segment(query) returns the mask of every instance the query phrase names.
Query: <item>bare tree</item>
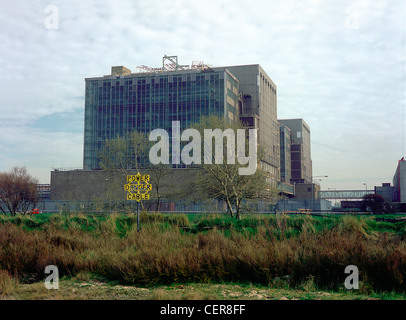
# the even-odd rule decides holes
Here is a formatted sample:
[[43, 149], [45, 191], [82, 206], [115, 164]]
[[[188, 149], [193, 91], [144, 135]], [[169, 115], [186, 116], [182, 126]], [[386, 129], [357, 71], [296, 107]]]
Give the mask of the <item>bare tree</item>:
[[108, 140], [105, 141], [103, 149], [99, 154], [100, 165], [103, 170], [121, 172], [126, 173], [128, 169], [139, 170], [141, 164], [146, 163], [150, 143], [146, 134], [137, 131], [133, 131], [122, 137], [118, 136], [114, 139]]
[[38, 180], [30, 175], [25, 167], [13, 167], [10, 172], [0, 172], [0, 210], [5, 214], [9, 213], [14, 217], [19, 209], [24, 213], [27, 213], [30, 209], [30, 207], [34, 208], [38, 201], [38, 195], [37, 188]]
[[[101, 169], [110, 173], [108, 196], [113, 201], [123, 198], [123, 180], [130, 171], [138, 171], [145, 169], [150, 176], [153, 186], [154, 196], [147, 206], [150, 207], [155, 203], [157, 213], [159, 210], [162, 199], [168, 197], [170, 188], [165, 182], [170, 172], [170, 166], [162, 164], [151, 166], [149, 162], [149, 151], [152, 144], [149, 140], [147, 134], [137, 131], [133, 131], [122, 137], [118, 137], [110, 140], [106, 140], [103, 148], [99, 155]], [[145, 204], [141, 202], [142, 209], [146, 208]]]
[[[220, 199], [226, 202], [228, 211], [231, 216], [240, 219], [241, 209], [245, 199], [259, 199], [270, 200], [275, 202], [278, 197], [278, 192], [277, 187], [272, 185], [263, 170], [259, 166], [252, 175], [239, 175], [239, 169], [244, 166], [236, 162], [232, 164], [224, 161], [216, 163], [214, 154], [212, 163], [202, 165], [202, 170], [197, 179], [197, 185], [202, 195], [204, 194], [208, 197]], [[217, 128], [224, 130], [228, 128], [235, 130], [245, 128], [240, 124], [232, 124], [226, 123], [224, 118], [213, 117], [203, 117], [200, 122], [193, 127], [202, 133], [208, 128], [212, 129]], [[260, 160], [265, 151], [260, 147], [256, 158]], [[223, 159], [226, 159], [226, 153], [223, 149]], [[248, 137], [245, 142], [248, 147]]]
[[[108, 186], [105, 194], [104, 201], [108, 200], [110, 203], [110, 207], [117, 204], [124, 210], [131, 209], [131, 205], [129, 206], [122, 202], [124, 193], [123, 192], [123, 183], [130, 171], [139, 171], [141, 167], [146, 161], [148, 153], [149, 140], [146, 134], [138, 131], [132, 131], [122, 136], [118, 136], [113, 139], [106, 139], [102, 149], [98, 155], [101, 169], [109, 173], [109, 176], [104, 183]], [[144, 205], [141, 203], [142, 209]]]
[[151, 171], [151, 180], [153, 183], [153, 187], [155, 192], [156, 202], [156, 207], [155, 212], [159, 212], [162, 200], [168, 197], [171, 193], [167, 190], [171, 187], [168, 184], [167, 179], [171, 171], [171, 169], [169, 165], [162, 164], [158, 164], [153, 167]]

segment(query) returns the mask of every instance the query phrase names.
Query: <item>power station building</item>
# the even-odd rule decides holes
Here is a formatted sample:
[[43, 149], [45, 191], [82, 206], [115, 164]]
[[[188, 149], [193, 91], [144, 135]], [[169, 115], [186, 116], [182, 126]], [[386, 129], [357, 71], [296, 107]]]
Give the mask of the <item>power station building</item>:
[[[258, 144], [264, 148], [264, 154], [258, 164], [265, 172], [270, 185], [277, 186], [282, 193], [293, 196], [293, 182], [311, 182], [310, 129], [302, 119], [277, 121], [277, 88], [275, 84], [259, 64], [217, 67], [211, 67], [201, 62], [195, 62], [190, 65], [180, 65], [176, 56], [163, 56], [162, 67], [154, 68], [140, 65], [135, 73], [123, 66], [112, 66], [110, 74], [98, 77], [85, 78], [85, 102], [84, 135], [83, 170], [68, 171], [56, 170], [51, 172], [51, 199], [60, 200], [62, 196], [78, 199], [82, 197], [89, 198], [93, 193], [102, 196], [107, 179], [101, 171], [99, 156], [106, 140], [124, 136], [134, 130], [148, 134], [154, 129], [163, 129], [171, 133], [173, 121], [179, 121], [181, 131], [189, 128], [191, 124], [198, 123], [203, 116], [215, 116], [224, 118], [228, 122], [241, 122], [248, 128], [256, 128], [258, 135]], [[187, 165], [182, 163], [173, 165], [175, 169], [185, 169]], [[284, 151], [281, 155], [281, 145]]]
[[[268, 173], [269, 179], [275, 183], [280, 180], [279, 162], [279, 124], [277, 120], [277, 108], [276, 85], [259, 65], [249, 65], [211, 68], [203, 64], [192, 65], [192, 67], [179, 65], [176, 57], [164, 57], [162, 68], [154, 69], [143, 66], [143, 72], [133, 73], [123, 66], [112, 67], [111, 74], [102, 77], [86, 78], [84, 154], [83, 165], [84, 170], [100, 169], [98, 156], [106, 139], [113, 139], [133, 130], [148, 133], [157, 128], [163, 129], [169, 132], [172, 130], [172, 121], [180, 121], [180, 130], [184, 130], [194, 123], [198, 123], [201, 117], [213, 115], [224, 118], [231, 122], [241, 121], [249, 127], [258, 129], [258, 143], [264, 147], [265, 154], [260, 165], [263, 170]], [[177, 166], [184, 167], [184, 163]]]
[[106, 139], [113, 139], [132, 131], [148, 133], [157, 128], [163, 129], [169, 132], [172, 130], [172, 121], [180, 121], [180, 130], [184, 130], [193, 123], [198, 122], [201, 116], [213, 115], [226, 118], [233, 122], [238, 120], [239, 86], [238, 80], [225, 68], [185, 70], [179, 70], [170, 72], [132, 73], [124, 67], [113, 67], [111, 75], [86, 79], [85, 117], [84, 158], [83, 164], [84, 170], [100, 169], [98, 155], [101, 150]]

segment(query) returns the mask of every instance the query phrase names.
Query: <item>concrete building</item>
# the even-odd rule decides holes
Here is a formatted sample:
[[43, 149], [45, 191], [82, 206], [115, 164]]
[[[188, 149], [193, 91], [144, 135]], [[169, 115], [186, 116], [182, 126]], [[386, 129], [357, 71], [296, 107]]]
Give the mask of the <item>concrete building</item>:
[[92, 170], [100, 168], [98, 154], [101, 150], [106, 139], [113, 139], [132, 131], [136, 131], [148, 133], [154, 129], [159, 128], [172, 132], [172, 121], [180, 121], [181, 131], [189, 127], [191, 123], [199, 122], [200, 117], [213, 115], [233, 121], [238, 121], [239, 86], [238, 79], [225, 68], [209, 68], [153, 72], [144, 72], [132, 73], [124, 67], [112, 67], [111, 74], [102, 77], [86, 78], [84, 151], [83, 170]]
[[397, 196], [396, 187], [390, 185], [392, 184], [389, 183], [382, 183], [382, 186], [376, 186], [374, 187], [375, 191], [375, 194], [379, 194], [380, 195], [388, 202], [396, 202]]
[[[242, 121], [248, 127], [258, 129], [258, 144], [264, 147], [265, 154], [258, 165], [266, 172], [269, 183], [277, 186], [280, 180], [280, 149], [279, 126], [277, 119], [277, 95], [276, 86], [259, 64], [250, 65], [217, 67], [209, 67], [203, 64], [187, 66], [177, 64], [177, 57], [164, 56], [162, 68], [137, 67], [143, 71], [133, 73], [123, 66], [113, 66], [109, 75], [85, 79], [85, 111], [83, 169], [76, 172], [56, 171], [51, 172], [51, 198], [56, 200], [74, 195], [75, 199], [90, 197], [93, 193], [99, 197], [106, 178], [94, 171], [100, 171], [99, 154], [106, 140], [122, 136], [129, 132], [136, 131], [148, 133], [157, 128], [172, 132], [172, 121], [179, 121], [181, 132], [194, 123], [198, 123], [202, 116], [216, 116], [225, 118], [229, 122]], [[182, 163], [174, 165], [174, 169], [183, 169], [191, 167]], [[151, 165], [147, 163], [140, 166]]]
[[275, 84], [260, 65], [255, 64], [253, 65], [231, 66], [224, 67], [229, 71], [238, 79], [240, 96], [242, 101], [240, 105], [240, 117], [246, 119], [251, 117], [253, 120], [257, 119], [258, 127], [259, 131], [258, 142], [264, 149], [265, 154], [262, 160], [261, 165], [262, 169], [270, 175], [272, 183], [276, 186], [280, 179], [280, 149], [279, 126], [277, 118], [277, 88]]
[[398, 165], [395, 172], [393, 179], [393, 185], [395, 189], [396, 194], [395, 196], [396, 202], [402, 203], [406, 203], [406, 161], [403, 156], [402, 159], [398, 161]]
[[172, 128], [172, 121], [180, 121], [181, 131], [187, 128], [193, 123], [199, 122], [201, 117], [213, 115], [223, 117], [231, 122], [243, 121], [249, 127], [258, 129], [258, 143], [264, 148], [265, 154], [260, 165], [268, 174], [274, 184], [280, 180], [279, 135], [279, 124], [277, 120], [277, 107], [276, 86], [260, 65], [231, 66], [211, 68], [207, 67], [191, 68], [177, 65], [168, 71], [164, 67], [158, 70], [147, 68], [145, 72], [133, 73], [123, 66], [112, 67], [111, 74], [102, 77], [86, 78], [84, 155], [83, 166], [84, 170], [100, 169], [98, 155], [106, 139], [112, 139], [134, 130], [147, 133], [156, 128], [164, 129], [170, 132]]
[[281, 124], [288, 127], [291, 131], [291, 183], [312, 183], [312, 166], [311, 151], [310, 128], [303, 119], [283, 119], [279, 120], [280, 125]]

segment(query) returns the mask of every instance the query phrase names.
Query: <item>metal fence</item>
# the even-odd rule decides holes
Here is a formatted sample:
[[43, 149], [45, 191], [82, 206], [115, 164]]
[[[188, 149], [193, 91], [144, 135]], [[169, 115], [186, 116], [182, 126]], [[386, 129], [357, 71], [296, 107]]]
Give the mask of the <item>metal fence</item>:
[[[74, 201], [70, 200], [66, 201], [59, 201], [44, 199], [35, 206], [42, 212], [47, 213], [78, 212], [101, 212], [127, 212], [132, 210], [136, 211], [136, 201], [118, 202], [120, 201]], [[331, 202], [321, 199], [281, 199], [277, 202], [262, 200], [244, 200], [240, 209], [243, 214], [251, 213], [254, 214], [273, 214], [288, 211], [297, 211], [303, 209], [313, 211], [331, 211]], [[158, 211], [164, 213], [188, 213], [192, 214], [211, 213], [227, 213], [227, 206], [225, 201], [219, 200], [196, 201], [176, 199], [166, 199], [161, 201]], [[156, 211], [157, 207], [156, 201], [142, 201], [141, 207], [149, 211]]]

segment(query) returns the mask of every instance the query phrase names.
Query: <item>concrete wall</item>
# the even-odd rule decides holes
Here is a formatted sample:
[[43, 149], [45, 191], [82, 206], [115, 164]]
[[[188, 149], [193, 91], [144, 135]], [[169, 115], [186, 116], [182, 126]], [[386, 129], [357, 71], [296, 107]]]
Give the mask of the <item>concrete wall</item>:
[[320, 186], [318, 184], [312, 183], [297, 183], [293, 186], [295, 186], [295, 198], [306, 199], [318, 199], [319, 197]]
[[270, 176], [273, 181], [280, 181], [280, 151], [279, 124], [277, 120], [277, 88], [275, 84], [262, 68], [259, 64], [253, 65], [229, 66], [225, 67], [238, 78], [239, 84], [239, 89], [242, 95], [244, 104], [243, 114], [248, 115], [258, 115], [259, 123], [259, 130], [258, 141], [265, 150], [265, 154], [263, 158], [264, 164], [264, 170], [269, 171]]
[[[110, 200], [125, 201], [128, 193], [124, 189], [127, 174], [136, 174], [136, 171], [120, 172], [111, 172], [99, 170], [75, 170], [71, 171], [51, 171], [51, 200], [75, 200], [79, 201], [92, 200]], [[150, 174], [152, 189], [150, 193], [151, 198], [157, 198], [157, 192], [171, 198], [187, 197], [193, 193], [195, 181], [198, 169], [174, 169], [165, 171], [154, 170], [150, 169], [140, 170], [140, 174]], [[156, 190], [157, 185], [160, 186], [160, 191]], [[157, 181], [161, 181], [158, 185]]]

